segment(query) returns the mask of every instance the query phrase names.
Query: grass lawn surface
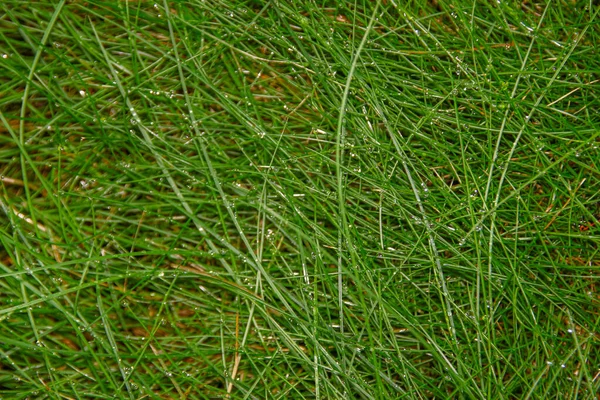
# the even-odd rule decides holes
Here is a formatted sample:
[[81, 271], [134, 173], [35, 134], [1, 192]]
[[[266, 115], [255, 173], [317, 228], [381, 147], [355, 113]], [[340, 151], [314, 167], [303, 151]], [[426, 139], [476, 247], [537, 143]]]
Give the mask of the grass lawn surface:
[[599, 7], [595, 1], [290, 0], [90, 1], [3, 1], [0, 10], [0, 399], [285, 399], [289, 398], [516, 399], [596, 399], [600, 386], [600, 24]]

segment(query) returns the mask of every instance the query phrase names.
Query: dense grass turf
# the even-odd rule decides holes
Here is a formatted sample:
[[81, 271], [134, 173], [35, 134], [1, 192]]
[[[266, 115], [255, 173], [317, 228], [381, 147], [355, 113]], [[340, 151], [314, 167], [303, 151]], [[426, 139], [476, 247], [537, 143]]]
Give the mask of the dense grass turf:
[[0, 175], [0, 397], [5, 398], [392, 398], [595, 398], [600, 386], [599, 308], [600, 176], [600, 25], [599, 8], [590, 1], [429, 1], [261, 1], [207, 0], [148, 2], [58, 0], [50, 2], [3, 1], [0, 22]]

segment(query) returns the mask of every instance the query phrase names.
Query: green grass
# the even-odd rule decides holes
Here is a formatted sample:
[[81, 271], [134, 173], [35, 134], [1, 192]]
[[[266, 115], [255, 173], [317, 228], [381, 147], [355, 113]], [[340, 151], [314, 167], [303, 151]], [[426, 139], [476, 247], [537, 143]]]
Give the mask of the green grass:
[[438, 398], [539, 398], [592, 399], [600, 389], [600, 221], [600, 9], [590, 1], [497, 2], [210, 0], [147, 2], [59, 1], [1, 3], [0, 33], [0, 397], [5, 399], [176, 398]]

